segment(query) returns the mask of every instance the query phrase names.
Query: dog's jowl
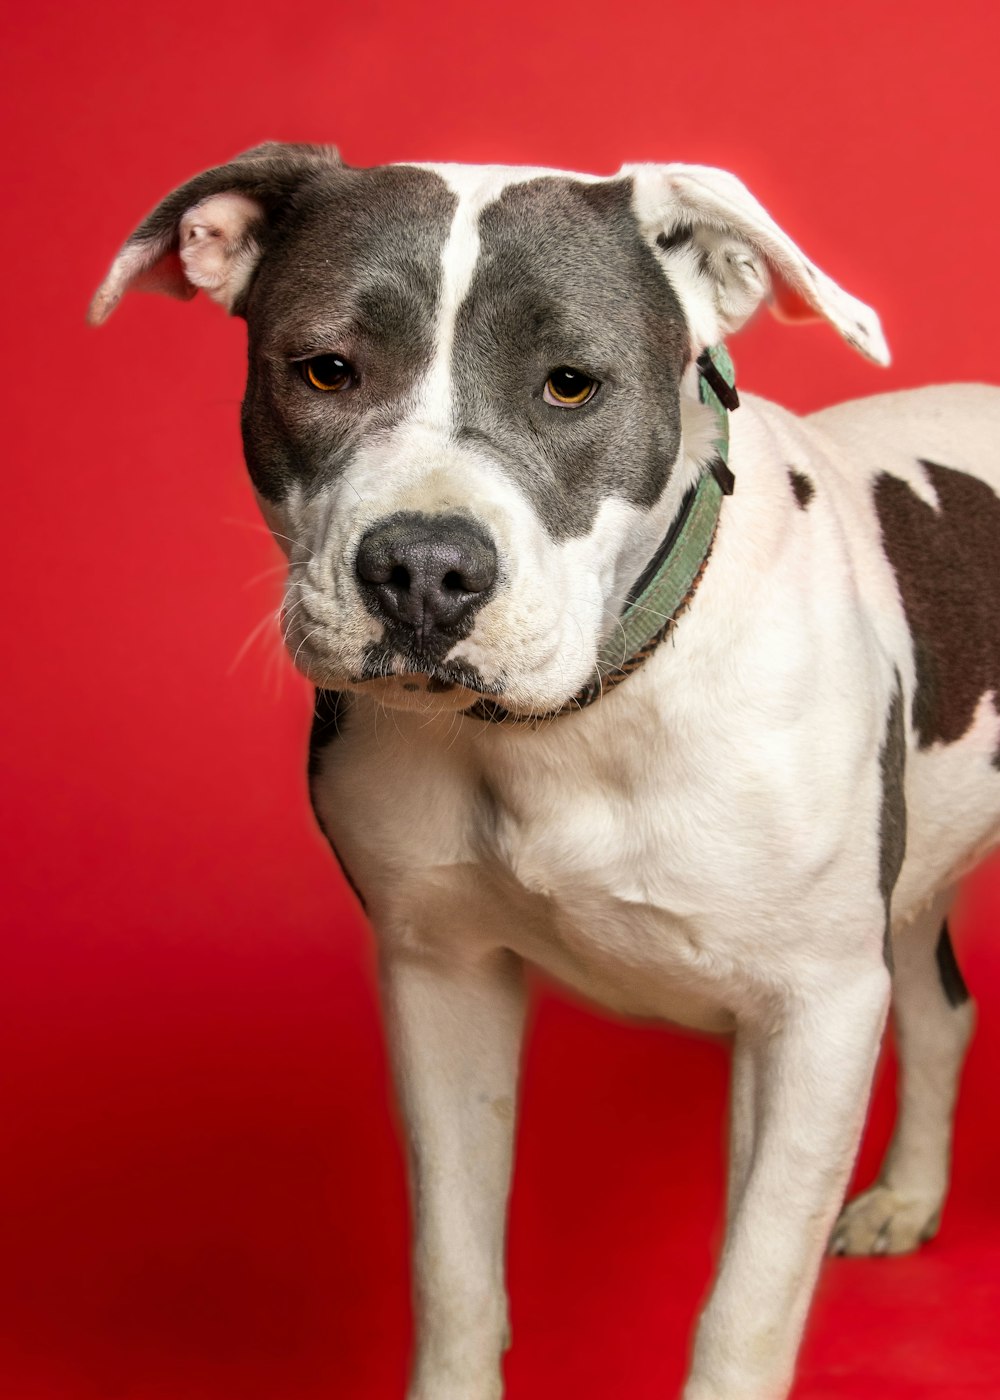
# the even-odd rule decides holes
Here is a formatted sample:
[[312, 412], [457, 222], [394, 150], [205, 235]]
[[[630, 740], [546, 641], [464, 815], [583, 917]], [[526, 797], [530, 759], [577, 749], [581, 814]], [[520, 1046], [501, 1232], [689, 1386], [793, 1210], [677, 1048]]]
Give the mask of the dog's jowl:
[[[888, 361], [876, 315], [819, 272], [732, 175], [683, 165], [627, 167], [611, 179], [516, 168], [408, 165], [350, 170], [326, 147], [267, 145], [201, 175], [168, 197], [123, 247], [91, 310], [102, 321], [130, 286], [190, 297], [199, 287], [249, 324], [249, 377], [242, 418], [247, 461], [261, 508], [289, 562], [282, 624], [294, 660], [319, 691], [309, 771], [316, 814], [364, 903], [378, 942], [386, 1026], [412, 1161], [418, 1341], [407, 1400], [497, 1400], [508, 1333], [503, 1250], [527, 961], [610, 1009], [730, 1034], [734, 1044], [728, 1228], [717, 1277], [697, 1329], [685, 1400], [779, 1400], [791, 1390], [796, 1351], [823, 1253], [898, 1253], [935, 1233], [948, 1187], [952, 1110], [973, 1013], [945, 923], [957, 880], [1000, 837], [1000, 391], [971, 385], [883, 395], [800, 418], [736, 390], [723, 342], [765, 301], [787, 319], [824, 319], [873, 362]], [[904, 1070], [897, 1129], [876, 1186], [841, 1210], [891, 997]]]

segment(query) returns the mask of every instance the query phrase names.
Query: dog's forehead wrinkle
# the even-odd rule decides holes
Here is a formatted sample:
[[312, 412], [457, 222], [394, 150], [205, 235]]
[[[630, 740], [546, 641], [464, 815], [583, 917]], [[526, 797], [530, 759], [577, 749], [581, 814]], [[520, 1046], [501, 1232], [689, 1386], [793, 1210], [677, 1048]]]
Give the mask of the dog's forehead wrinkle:
[[326, 280], [358, 285], [368, 281], [396, 281], [401, 285], [432, 287], [436, 284], [439, 252], [456, 207], [456, 197], [434, 173], [403, 166], [385, 166], [363, 171], [344, 168], [312, 190], [310, 199], [275, 232], [264, 259], [252, 300], [256, 300], [262, 289], [270, 292], [275, 281], [283, 283], [286, 293], [301, 289], [307, 296]]
[[404, 285], [395, 281], [367, 280], [329, 297], [325, 304], [312, 300], [295, 310], [295, 314], [272, 329], [268, 338], [271, 345], [307, 353], [340, 348], [345, 341], [383, 341], [399, 335], [407, 336], [425, 317], [435, 300], [428, 294], [422, 296], [416, 284]]
[[356, 318], [339, 302], [336, 314], [331, 315], [325, 307], [314, 316], [298, 314], [271, 327], [259, 343], [259, 352], [263, 357], [281, 363], [292, 355], [302, 356], [327, 352], [340, 347], [351, 337]]

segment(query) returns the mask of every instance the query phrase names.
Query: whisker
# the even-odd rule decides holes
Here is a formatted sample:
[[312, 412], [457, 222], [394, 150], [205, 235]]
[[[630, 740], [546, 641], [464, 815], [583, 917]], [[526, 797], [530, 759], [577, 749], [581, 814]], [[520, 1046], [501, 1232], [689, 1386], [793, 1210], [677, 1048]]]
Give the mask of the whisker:
[[297, 647], [292, 659], [293, 666], [297, 665], [297, 659], [302, 649], [313, 635], [322, 630], [319, 626], [312, 629], [302, 638]]
[[243, 589], [246, 590], [265, 579], [270, 578], [277, 574], [284, 572], [288, 567], [287, 561], [281, 563], [271, 567], [255, 575], [246, 581], [243, 585]]
[[223, 517], [221, 523], [232, 526], [250, 530], [254, 532], [263, 534], [273, 539], [282, 539], [294, 547], [304, 550], [312, 560], [315, 556], [315, 552], [301, 541], [285, 535], [278, 531], [274, 530], [260, 522], [248, 521], [233, 517]]
[[264, 629], [269, 624], [278, 620], [278, 613], [274, 611], [269, 611], [253, 628], [238, 650], [226, 673], [227, 676], [232, 676]]
[[307, 608], [305, 599], [299, 598], [289, 606], [283, 605], [279, 610], [279, 617], [282, 640], [287, 646], [288, 640], [289, 625], [298, 611], [303, 610], [312, 620]]

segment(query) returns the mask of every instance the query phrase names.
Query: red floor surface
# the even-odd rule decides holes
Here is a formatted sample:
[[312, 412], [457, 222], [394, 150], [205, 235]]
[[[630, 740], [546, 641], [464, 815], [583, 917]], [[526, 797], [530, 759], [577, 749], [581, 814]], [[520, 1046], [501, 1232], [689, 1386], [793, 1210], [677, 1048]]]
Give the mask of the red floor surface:
[[[943, 379], [996, 379], [995, 179], [997, 8], [987, 3], [809, 6], [472, 7], [377, 0], [323, 9], [221, 4], [201, 11], [43, 2], [8, 17], [0, 92], [8, 117], [4, 239], [4, 677], [0, 692], [4, 882], [0, 993], [0, 1397], [9, 1400], [402, 1400], [409, 1330], [404, 1186], [375, 1006], [367, 935], [306, 811], [302, 763], [309, 700], [260, 623], [277, 599], [276, 551], [258, 526], [238, 455], [242, 330], [211, 307], [134, 298], [100, 334], [83, 327], [84, 306], [120, 240], [163, 192], [191, 173], [265, 137], [338, 141], [354, 162], [412, 158], [523, 160], [609, 171], [624, 159], [697, 159], [737, 169], [821, 265], [882, 311], [896, 363], [879, 375], [821, 329], [785, 330], [763, 320], [733, 344], [742, 383], [803, 410], [855, 394]], [[720, 1231], [725, 1048], [668, 1031], [616, 1024], [544, 991], [529, 1046], [509, 1248], [515, 1344], [508, 1366], [510, 1400], [674, 1397]], [[939, 1240], [911, 1260], [831, 1261], [822, 1277], [797, 1397], [1000, 1397], [1000, 1139], [996, 1112], [1000, 1033], [1000, 869], [974, 880], [955, 930], [982, 1015], [961, 1102], [953, 1195]], [[889, 1127], [891, 1072], [880, 1083], [859, 1174], [870, 1178]]]

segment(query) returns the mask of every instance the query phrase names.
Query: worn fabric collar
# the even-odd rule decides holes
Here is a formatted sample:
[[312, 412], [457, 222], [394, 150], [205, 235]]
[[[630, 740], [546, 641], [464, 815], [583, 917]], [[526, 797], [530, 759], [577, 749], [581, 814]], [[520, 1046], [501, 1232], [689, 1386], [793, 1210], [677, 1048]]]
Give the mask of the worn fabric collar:
[[714, 410], [717, 419], [716, 456], [687, 494], [667, 535], [631, 590], [617, 628], [604, 644], [592, 678], [562, 706], [545, 714], [515, 713], [484, 697], [463, 713], [490, 723], [536, 723], [585, 708], [637, 670], [671, 631], [692, 599], [707, 565], [718, 524], [723, 496], [733, 494], [734, 478], [728, 464], [729, 412], [739, 406], [733, 364], [724, 345], [708, 347], [697, 360], [700, 400]]

